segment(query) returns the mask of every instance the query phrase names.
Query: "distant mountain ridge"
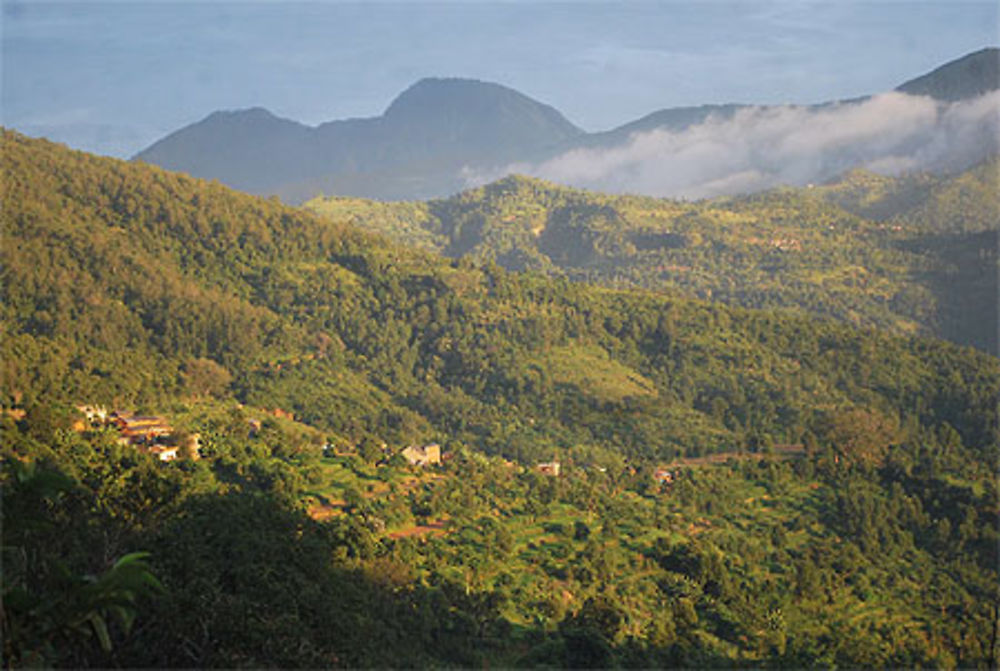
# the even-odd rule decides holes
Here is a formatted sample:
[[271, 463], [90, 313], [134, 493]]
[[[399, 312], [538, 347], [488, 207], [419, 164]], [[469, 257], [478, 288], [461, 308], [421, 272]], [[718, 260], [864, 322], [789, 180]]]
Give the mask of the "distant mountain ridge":
[[[300, 202], [319, 194], [340, 194], [388, 200], [425, 199], [449, 195], [469, 186], [471, 176], [481, 172], [491, 178], [508, 165], [549, 159], [579, 149], [617, 147], [627, 142], [636, 134], [657, 130], [678, 132], [711, 119], [726, 120], [747, 107], [768, 108], [735, 104], [663, 109], [605, 132], [587, 133], [568, 121], [558, 110], [505, 86], [476, 80], [452, 78], [426, 78], [405, 89], [379, 117], [330, 121], [313, 127], [276, 116], [262, 108], [213, 113], [201, 121], [174, 132], [135, 155], [135, 159], [202, 178], [217, 179], [226, 185], [255, 194], [278, 195], [291, 202]], [[897, 87], [897, 92], [928, 96], [944, 102], [963, 100], [999, 89], [1000, 49], [988, 48], [968, 55]], [[859, 98], [840, 105], [862, 102], [869, 98]], [[831, 103], [808, 107], [823, 109]]]
[[986, 48], [948, 63], [925, 75], [916, 78], [897, 87], [897, 91], [913, 95], [927, 95], [939, 100], [952, 102], [978, 96], [1000, 88], [1000, 48]]
[[397, 174], [402, 173], [402, 184], [386, 197], [424, 196], [422, 184], [430, 174], [440, 181], [441, 174], [467, 163], [509, 161], [584, 134], [556, 110], [502, 85], [473, 80], [428, 78], [419, 81], [399, 95], [380, 117], [331, 121], [314, 128], [275, 116], [262, 108], [215, 113], [160, 140], [137, 155], [136, 159], [200, 177], [218, 179], [231, 187], [259, 194], [277, 193], [296, 201], [322, 185], [352, 184], [367, 177], [391, 184]]

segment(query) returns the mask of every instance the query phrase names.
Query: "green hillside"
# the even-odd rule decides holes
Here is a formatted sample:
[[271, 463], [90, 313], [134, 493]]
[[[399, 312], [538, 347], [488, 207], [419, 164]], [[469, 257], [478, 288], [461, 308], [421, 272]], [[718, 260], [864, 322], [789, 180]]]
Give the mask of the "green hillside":
[[780, 308], [901, 334], [933, 335], [997, 353], [997, 223], [1000, 219], [999, 162], [993, 161], [954, 177], [911, 176], [895, 179], [855, 170], [836, 184], [813, 188], [785, 189], [752, 196], [689, 202], [589, 193], [521, 177], [511, 177], [445, 200], [411, 204], [380, 204], [340, 198], [313, 199], [305, 207], [337, 221], [347, 221], [405, 243], [479, 261], [490, 259], [509, 269], [528, 269], [617, 288], [642, 287], [754, 308]]
[[[341, 224], [159, 170], [99, 159], [7, 133], [4, 266], [5, 388], [9, 403], [19, 399], [142, 405], [193, 392], [190, 370], [201, 360], [211, 360], [227, 383], [214, 393], [256, 405], [281, 407], [341, 439], [354, 442], [367, 435], [395, 441], [451, 437], [509, 456], [530, 456], [550, 447], [599, 442], [638, 457], [728, 449], [761, 432], [788, 443], [798, 441], [828, 413], [859, 404], [912, 415], [922, 394], [956, 394], [955, 406], [978, 407], [984, 400], [966, 398], [972, 386], [943, 384], [953, 361], [977, 378], [996, 363], [953, 348], [771, 313], [749, 312], [661, 295], [609, 291], [414, 253]], [[566, 351], [608, 360], [604, 372], [634, 381], [600, 383], [615, 393], [587, 393], [588, 384], [565, 383]], [[735, 238], [735, 221], [755, 221], [751, 202], [747, 212], [707, 213]], [[929, 404], [920, 421], [962, 423]], [[677, 422], [679, 408], [698, 421]], [[867, 272], [860, 264], [852, 274], [863, 282]], [[839, 271], [808, 270], [842, 280]], [[986, 436], [982, 423], [965, 430]], [[541, 236], [557, 235], [552, 225]]]
[[[998, 359], [970, 348], [777, 311], [753, 311], [657, 291], [611, 289], [408, 249], [355, 227], [156, 168], [96, 157], [4, 131], [0, 325], [4, 661], [13, 668], [526, 667], [886, 666], [985, 667], [995, 664], [996, 513]], [[198, 433], [200, 447], [169, 463], [120, 440], [115, 428], [85, 421], [72, 407], [83, 403], [165, 416], [179, 431], [176, 440]], [[514, 183], [538, 191], [534, 199], [512, 199], [525, 235], [541, 237], [555, 254], [562, 233], [588, 223], [567, 210], [546, 234], [545, 185]], [[425, 470], [406, 465], [402, 447], [438, 441], [449, 459]], [[706, 216], [731, 235], [762, 205], [749, 201]], [[404, 223], [445, 205], [431, 202], [391, 210]], [[470, 214], [451, 245], [474, 247], [478, 221]], [[630, 243], [667, 250], [676, 239], [653, 230]], [[535, 465], [560, 460], [560, 475], [544, 476]], [[610, 237], [614, 209], [601, 213]]]

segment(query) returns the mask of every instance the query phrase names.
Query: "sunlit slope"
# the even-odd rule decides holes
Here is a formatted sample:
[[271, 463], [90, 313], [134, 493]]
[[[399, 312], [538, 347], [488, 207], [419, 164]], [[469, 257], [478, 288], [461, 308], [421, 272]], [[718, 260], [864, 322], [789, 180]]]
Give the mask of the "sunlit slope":
[[[331, 436], [351, 442], [369, 436], [401, 444], [418, 440], [449, 440], [528, 460], [580, 444], [652, 458], [736, 448], [766, 440], [793, 442], [828, 431], [832, 419], [855, 408], [933, 428], [946, 421], [958, 430], [966, 444], [984, 450], [995, 444], [996, 359], [944, 343], [904, 338], [776, 312], [750, 311], [686, 299], [667, 293], [611, 290], [411, 251], [347, 225], [152, 167], [99, 158], [8, 132], [4, 134], [4, 243], [2, 248], [4, 403], [44, 400], [150, 406], [205, 392], [262, 407], [281, 407]], [[524, 234], [541, 238], [591, 222], [550, 204], [562, 217], [551, 223], [535, 209], [525, 209]], [[675, 238], [652, 229], [628, 244], [672, 250]], [[752, 203], [742, 213], [732, 208], [719, 230], [755, 215]], [[412, 213], [437, 212], [447, 204], [433, 203]], [[604, 208], [600, 220], [610, 227], [615, 209]], [[527, 183], [554, 199], [563, 197], [543, 185]], [[477, 219], [470, 216], [466, 223], [472, 241]], [[656, 201], [634, 200], [637, 211]], [[686, 228], [672, 235], [695, 238]], [[591, 198], [571, 191], [565, 198]]]
[[638, 287], [679, 293], [745, 307], [787, 309], [899, 334], [935, 335], [997, 353], [997, 233], [1000, 207], [996, 160], [953, 177], [911, 176], [896, 179], [856, 170], [834, 184], [811, 188], [778, 190], [751, 196], [690, 202], [584, 192], [524, 177], [511, 177], [445, 200], [406, 204], [384, 204], [340, 198], [313, 199], [305, 207], [327, 217], [386, 234], [406, 244], [434, 249], [450, 256], [492, 260], [509, 269], [526, 269], [617, 287]]

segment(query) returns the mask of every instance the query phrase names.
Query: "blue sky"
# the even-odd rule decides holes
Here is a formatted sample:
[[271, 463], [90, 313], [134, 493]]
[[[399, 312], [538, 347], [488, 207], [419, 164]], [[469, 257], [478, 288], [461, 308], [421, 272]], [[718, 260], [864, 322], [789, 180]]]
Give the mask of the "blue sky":
[[585, 130], [605, 130], [665, 107], [715, 102], [808, 103], [883, 91], [971, 51], [1000, 43], [1000, 4], [997, 0], [930, 2], [831, 0], [823, 3], [758, 1], [590, 2], [310, 2], [53, 2], [2, 0], [2, 125], [102, 154], [128, 157], [164, 135], [218, 110], [262, 106], [279, 115], [312, 124], [339, 118], [379, 115], [398, 93], [423, 76], [464, 76], [502, 83], [554, 106]]

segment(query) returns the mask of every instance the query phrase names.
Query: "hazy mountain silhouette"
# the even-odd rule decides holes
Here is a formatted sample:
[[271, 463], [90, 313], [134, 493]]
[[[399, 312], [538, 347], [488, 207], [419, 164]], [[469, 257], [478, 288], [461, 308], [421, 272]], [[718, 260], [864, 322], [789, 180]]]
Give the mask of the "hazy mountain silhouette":
[[1000, 88], [1000, 48], [986, 48], [943, 65], [929, 73], [902, 84], [895, 90], [912, 95], [926, 95], [942, 101], [956, 101], [978, 96]]
[[[421, 185], [428, 182], [439, 183], [466, 164], [507, 162], [584, 134], [556, 110], [506, 87], [491, 83], [460, 79], [422, 79], [398, 96], [381, 117], [332, 121], [313, 128], [275, 116], [260, 108], [229, 112], [217, 112], [158, 141], [134, 158], [199, 177], [217, 179], [230, 186], [254, 193], [276, 193], [296, 200], [318, 190], [348, 186], [347, 192], [392, 198], [422, 195]], [[365, 188], [366, 183], [379, 187], [373, 191]]]
[[[927, 96], [943, 102], [953, 102], [972, 98], [1000, 88], [1000, 48], [986, 48], [948, 63], [927, 74], [906, 82], [894, 90], [902, 93]], [[639, 119], [607, 131], [587, 135], [580, 144], [589, 147], [611, 147], [622, 143], [635, 134], [655, 130], [680, 131], [704, 122], [710, 117], [719, 120], [729, 120], [739, 110], [753, 107], [760, 108], [768, 106], [736, 104], [712, 104], [690, 107], [669, 108], [653, 112]], [[803, 107], [814, 109], [822, 109], [839, 104], [859, 103], [869, 100], [871, 96], [863, 96], [854, 99], [828, 102]]]
[[[728, 119], [749, 106], [734, 104], [663, 109], [608, 131], [587, 134], [568, 121], [559, 111], [507, 87], [471, 79], [422, 79], [400, 94], [379, 117], [333, 121], [312, 127], [275, 116], [263, 108], [213, 113], [201, 121], [174, 132], [139, 153], [136, 159], [204, 178], [216, 179], [230, 186], [256, 194], [277, 194], [294, 203], [322, 193], [386, 199], [421, 199], [447, 195], [469, 185], [469, 175], [481, 173], [491, 178], [510, 164], [544, 160], [575, 149], [616, 147], [638, 134], [658, 129], [677, 132], [712, 119]], [[970, 54], [900, 86], [897, 91], [949, 101], [961, 100], [997, 89], [999, 49], [989, 48]]]

